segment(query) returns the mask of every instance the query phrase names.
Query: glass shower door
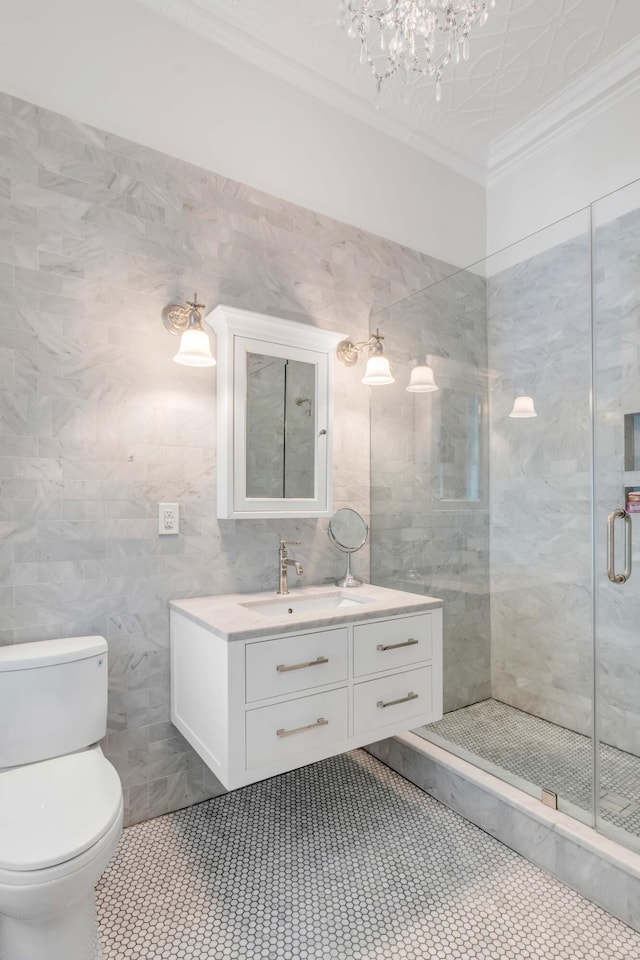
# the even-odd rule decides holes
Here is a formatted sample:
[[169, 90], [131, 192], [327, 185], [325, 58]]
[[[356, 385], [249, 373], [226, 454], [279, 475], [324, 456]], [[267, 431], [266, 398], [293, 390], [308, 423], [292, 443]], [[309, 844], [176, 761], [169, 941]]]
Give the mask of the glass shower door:
[[640, 183], [636, 183], [596, 203], [592, 211], [594, 406], [594, 509], [596, 662], [596, 824], [599, 830], [629, 845], [640, 848]]
[[[373, 316], [371, 330], [380, 327], [397, 382], [371, 391], [371, 460], [372, 578], [376, 583], [444, 599], [444, 719], [415, 732], [470, 762], [591, 825], [593, 821], [593, 704], [591, 328], [590, 209], [585, 209], [465, 270], [437, 282]], [[411, 368], [426, 361], [434, 370], [437, 392], [407, 393]], [[522, 416], [523, 398], [530, 398], [536, 415]]]

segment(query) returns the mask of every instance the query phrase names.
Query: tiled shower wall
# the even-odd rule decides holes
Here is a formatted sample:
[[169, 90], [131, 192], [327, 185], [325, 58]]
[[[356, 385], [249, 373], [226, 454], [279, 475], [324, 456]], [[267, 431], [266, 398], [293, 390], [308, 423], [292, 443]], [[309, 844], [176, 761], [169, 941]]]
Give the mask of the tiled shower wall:
[[[372, 394], [372, 573], [377, 582], [445, 598], [445, 712], [491, 697], [585, 734], [590, 730], [593, 679], [591, 609], [590, 268], [587, 218], [574, 223], [575, 239], [496, 273], [497, 260], [488, 260], [488, 280], [466, 270], [442, 281], [372, 318], [386, 336], [397, 382]], [[479, 499], [465, 499], [466, 456], [473, 441], [465, 405], [473, 394], [481, 400]], [[406, 393], [410, 368], [427, 354], [441, 389], [432, 395]], [[540, 416], [532, 421], [508, 418], [515, 395], [533, 394]]]
[[[586, 217], [575, 222], [576, 237], [490, 277], [487, 282], [489, 365], [491, 373], [491, 609], [492, 697], [510, 705], [583, 734], [590, 733], [593, 682], [591, 605], [591, 426], [589, 398], [591, 385], [590, 268], [588, 222]], [[508, 415], [516, 395], [532, 395], [539, 416], [535, 419], [511, 419]]]
[[[592, 464], [591, 411], [591, 280], [589, 218], [586, 210], [566, 225], [576, 236], [493, 276], [487, 281], [489, 357], [491, 376], [491, 617], [492, 695], [496, 699], [580, 733], [590, 735], [593, 705]], [[606, 572], [606, 517], [616, 506], [624, 506], [624, 485], [640, 485], [640, 471], [624, 473], [624, 415], [640, 411], [638, 326], [639, 308], [640, 212], [607, 219], [608, 200], [594, 205], [593, 266], [596, 389], [594, 406], [596, 435], [595, 490], [599, 721], [600, 736], [604, 743], [638, 755], [640, 668], [638, 633], [640, 590], [637, 574], [623, 587], [609, 583]], [[532, 394], [539, 414], [536, 420], [512, 420], [507, 416], [515, 395]], [[640, 564], [640, 551], [635, 537], [634, 562]]]
[[[479, 276], [464, 270], [372, 318], [372, 328], [381, 327], [396, 383], [371, 391], [371, 447], [372, 577], [376, 583], [442, 598], [445, 602], [444, 635], [444, 710], [448, 711], [490, 697], [488, 418], [486, 310], [485, 280]], [[412, 366], [425, 363], [425, 355], [434, 370], [438, 392], [422, 394], [406, 392]]]
[[[204, 798], [221, 788], [169, 723], [168, 602], [171, 597], [276, 588], [278, 536], [303, 540], [295, 555], [305, 563], [306, 582], [315, 583], [340, 574], [344, 558], [331, 550], [323, 521], [217, 521], [215, 501], [215, 370], [183, 368], [170, 361], [179, 343], [164, 330], [159, 314], [166, 303], [197, 295], [210, 308], [221, 302], [367, 338], [369, 314], [443, 275], [447, 268], [427, 257], [150, 150], [0, 94], [0, 418], [1, 450], [0, 643], [21, 643], [50, 637], [98, 633], [108, 637], [110, 656], [109, 733], [105, 748], [123, 778], [128, 821], [143, 819]], [[369, 394], [357, 371], [336, 365], [335, 437], [335, 506], [350, 505], [369, 515]], [[157, 502], [180, 501], [181, 535], [157, 537]], [[367, 551], [359, 555], [358, 569], [367, 573]]]
[[[633, 573], [625, 586], [610, 583], [606, 573], [606, 517], [615, 508], [624, 506], [624, 487], [640, 487], [640, 449], [635, 448], [635, 462], [628, 463], [634, 470], [625, 471], [624, 416], [640, 412], [640, 210], [634, 210], [614, 219], [605, 219], [610, 199], [594, 206], [595, 233], [594, 264], [596, 375], [596, 560], [599, 714], [600, 736], [603, 742], [640, 756], [640, 515], [633, 514]], [[633, 187], [621, 193], [631, 207]], [[620, 549], [617, 570], [625, 564]], [[620, 542], [623, 535], [620, 523], [617, 532]]]
[[[372, 317], [372, 329], [379, 325], [397, 382], [372, 392], [371, 419], [372, 489], [372, 575], [376, 582], [445, 599], [445, 712], [490, 697], [584, 735], [590, 735], [593, 712], [592, 459], [591, 388], [591, 280], [589, 215], [585, 210], [562, 225], [569, 240], [558, 243], [552, 230], [535, 238], [543, 252], [528, 255], [524, 246], [507, 252], [517, 264], [501, 269], [499, 255], [485, 262], [487, 280], [465, 270]], [[639, 296], [640, 212], [607, 221], [595, 205], [594, 276], [596, 339], [596, 484], [600, 731], [604, 743], [638, 754], [640, 667], [638, 632], [640, 546], [634, 537], [635, 574], [624, 588], [608, 583], [604, 561], [606, 514], [624, 504], [624, 484], [640, 487], [640, 470], [624, 473], [624, 414], [640, 412], [638, 322]], [[478, 499], [464, 499], [469, 448], [473, 443], [467, 400], [475, 395], [481, 402]], [[411, 368], [427, 354], [441, 391], [424, 395], [405, 392]], [[539, 417], [525, 420], [508, 417], [516, 395], [533, 395]]]

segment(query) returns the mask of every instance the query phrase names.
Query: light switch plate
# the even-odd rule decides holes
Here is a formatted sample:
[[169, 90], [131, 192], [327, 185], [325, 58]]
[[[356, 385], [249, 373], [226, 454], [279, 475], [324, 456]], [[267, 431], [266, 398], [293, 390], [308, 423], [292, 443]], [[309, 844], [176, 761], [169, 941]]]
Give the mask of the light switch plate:
[[159, 503], [158, 508], [158, 531], [159, 535], [174, 535], [179, 533], [179, 503]]

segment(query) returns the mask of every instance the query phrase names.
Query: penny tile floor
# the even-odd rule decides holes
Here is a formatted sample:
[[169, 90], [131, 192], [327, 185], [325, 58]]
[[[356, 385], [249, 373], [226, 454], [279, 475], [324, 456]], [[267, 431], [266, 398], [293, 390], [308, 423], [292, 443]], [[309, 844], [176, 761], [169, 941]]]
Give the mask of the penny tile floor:
[[97, 891], [99, 922], [105, 960], [178, 960], [427, 960], [640, 960], [640, 935], [566, 887], [366, 754], [356, 750], [127, 829]]

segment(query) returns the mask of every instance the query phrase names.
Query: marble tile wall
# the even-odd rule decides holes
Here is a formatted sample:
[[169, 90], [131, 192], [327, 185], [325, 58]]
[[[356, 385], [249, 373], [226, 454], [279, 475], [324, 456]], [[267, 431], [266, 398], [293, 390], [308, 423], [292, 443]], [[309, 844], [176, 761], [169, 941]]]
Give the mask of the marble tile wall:
[[[591, 393], [591, 279], [589, 221], [585, 211], [567, 225], [574, 238], [483, 279], [463, 271], [373, 318], [385, 334], [398, 381], [392, 387], [372, 392], [372, 568], [377, 581], [442, 596], [447, 601], [445, 623], [445, 711], [489, 696], [579, 733], [590, 735], [593, 705], [592, 477]], [[640, 619], [640, 579], [634, 576], [624, 588], [610, 584], [606, 575], [606, 515], [617, 505], [624, 505], [624, 485], [640, 485], [640, 471], [624, 471], [624, 415], [640, 411], [640, 363], [638, 270], [640, 254], [640, 211], [604, 223], [596, 204], [594, 244], [597, 457], [596, 466], [597, 556], [600, 716], [600, 739], [612, 746], [638, 754], [640, 667], [637, 624]], [[474, 395], [482, 399], [485, 418], [480, 435], [480, 500], [476, 503], [447, 500], [449, 496], [463, 497], [472, 441], [467, 403]], [[442, 391], [424, 396], [405, 393], [409, 369], [428, 352]], [[516, 395], [534, 396], [538, 418], [522, 420], [508, 418]], [[640, 545], [635, 537], [634, 562], [640, 566]]]
[[[489, 358], [492, 378], [491, 471], [492, 697], [585, 735], [591, 733], [593, 690], [593, 598], [591, 562], [591, 327], [589, 237], [587, 218], [578, 238], [521, 263], [488, 281]], [[638, 754], [640, 667], [637, 624], [640, 613], [640, 591], [637, 576], [622, 588], [609, 582], [606, 573], [606, 517], [615, 506], [624, 506], [624, 485], [640, 483], [640, 473], [624, 473], [624, 414], [640, 410], [640, 373], [638, 267], [640, 255], [640, 212], [598, 224], [599, 204], [594, 206], [594, 300], [596, 387], [594, 412], [596, 419], [596, 562], [600, 737], [606, 744]], [[507, 415], [516, 392], [533, 395], [539, 415], [536, 420], [510, 420]], [[633, 558], [640, 563], [637, 541]]]
[[[591, 377], [589, 233], [587, 221], [576, 223], [576, 237], [489, 278], [487, 284], [489, 365], [491, 380], [491, 483], [490, 508], [491, 582], [491, 690], [496, 699], [580, 733], [589, 734], [592, 713], [591, 452], [590, 386]], [[508, 415], [516, 395], [532, 395], [539, 415], [536, 419], [511, 419]]]
[[[596, 420], [596, 565], [599, 711], [599, 734], [603, 742], [640, 756], [640, 560], [639, 515], [633, 515], [633, 574], [625, 585], [611, 584], [606, 573], [606, 518], [613, 508], [625, 506], [624, 486], [640, 486], [640, 471], [625, 472], [625, 445], [624, 415], [640, 411], [640, 211], [636, 210], [613, 220], [602, 222], [607, 201], [594, 206], [595, 237], [594, 248], [594, 299], [596, 382], [595, 416]], [[616, 570], [624, 568], [622, 548], [623, 524], [617, 523], [617, 537], [619, 545]]]
[[[372, 330], [379, 324], [397, 383], [371, 392], [372, 572], [377, 582], [445, 598], [445, 712], [489, 696], [576, 732], [590, 736], [593, 711], [592, 466], [591, 407], [591, 276], [589, 219], [585, 211], [564, 226], [573, 238], [496, 273], [491, 260], [486, 281], [468, 272], [459, 273], [372, 317]], [[640, 411], [640, 210], [608, 222], [596, 204], [594, 244], [596, 393], [596, 557], [601, 741], [613, 747], [638, 754], [640, 683], [640, 578], [635, 574], [624, 588], [610, 583], [606, 574], [606, 516], [616, 506], [624, 506], [624, 485], [640, 486], [640, 470], [624, 473], [624, 415]], [[473, 438], [468, 416], [469, 398], [479, 397], [484, 417], [480, 432], [479, 497], [476, 503], [446, 497], [464, 497]], [[428, 353], [442, 391], [431, 396], [405, 393], [410, 368]], [[539, 417], [527, 420], [508, 418], [515, 396], [533, 395]], [[634, 539], [634, 565], [640, 566], [640, 544]]]
[[[344, 560], [328, 544], [325, 521], [217, 521], [215, 501], [215, 370], [178, 367], [170, 361], [178, 343], [163, 329], [159, 315], [165, 303], [187, 299], [195, 290], [210, 309], [220, 302], [342, 331], [356, 339], [366, 339], [370, 314], [443, 276], [449, 269], [430, 258], [132, 143], [5, 95], [0, 95], [0, 622], [0, 643], [12, 644], [59, 636], [98, 633], [107, 636], [110, 654], [109, 731], [105, 749], [122, 776], [129, 823], [214, 795], [221, 788], [169, 723], [168, 599], [275, 587], [278, 536], [303, 540], [298, 552], [310, 584], [340, 574]], [[369, 392], [355, 370], [336, 365], [335, 437], [335, 506], [349, 504], [369, 516]], [[179, 501], [182, 531], [175, 537], [157, 537], [157, 502]], [[358, 557], [358, 570], [368, 572], [367, 551]]]
[[[469, 272], [460, 272], [372, 318], [372, 329], [379, 325], [397, 382], [371, 390], [371, 452], [372, 574], [376, 583], [439, 597], [445, 600], [444, 635], [444, 707], [446, 712], [490, 696], [488, 456], [488, 397], [485, 280]], [[427, 354], [440, 388], [437, 393], [419, 394], [406, 392], [411, 367], [424, 362]]]

